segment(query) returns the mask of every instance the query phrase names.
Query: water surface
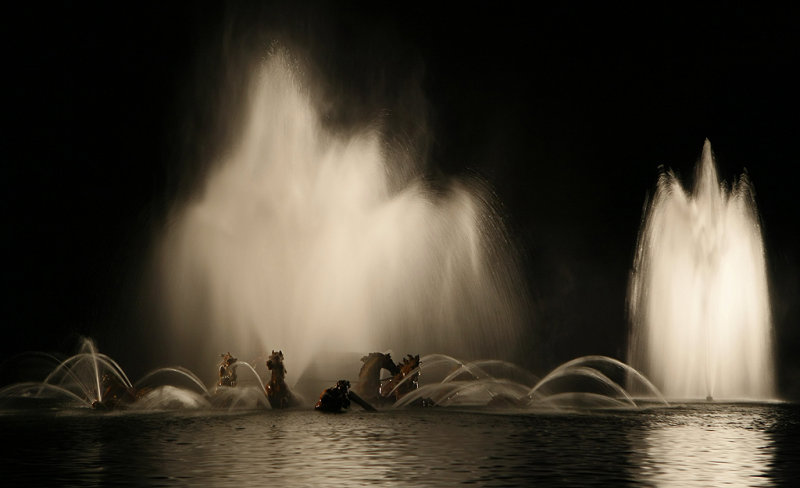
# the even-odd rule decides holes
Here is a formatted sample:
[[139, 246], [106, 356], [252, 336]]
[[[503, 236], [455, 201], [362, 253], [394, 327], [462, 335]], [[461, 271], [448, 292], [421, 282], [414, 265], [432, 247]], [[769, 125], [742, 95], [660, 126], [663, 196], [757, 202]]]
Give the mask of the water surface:
[[764, 486], [789, 484], [800, 476], [800, 408], [792, 404], [700, 404], [622, 411], [541, 413], [433, 408], [397, 410], [369, 413], [355, 410], [344, 414], [322, 414], [306, 409], [290, 411], [193, 411], [100, 413], [85, 409], [53, 411], [5, 411], [0, 414], [0, 438], [7, 452], [2, 460], [3, 485], [92, 486], [124, 485], [131, 486], [269, 486], [448, 486], [470, 484], [481, 486], [586, 485], [707, 486]]

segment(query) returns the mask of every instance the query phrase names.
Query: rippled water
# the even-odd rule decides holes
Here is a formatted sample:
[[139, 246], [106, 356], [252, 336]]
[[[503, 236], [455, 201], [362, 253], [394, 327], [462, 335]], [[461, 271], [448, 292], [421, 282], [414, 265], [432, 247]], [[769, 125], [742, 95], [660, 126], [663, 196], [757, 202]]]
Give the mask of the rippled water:
[[341, 415], [322, 414], [308, 410], [283, 411], [102, 413], [86, 410], [0, 413], [0, 438], [5, 448], [1, 463], [4, 486], [59, 485], [101, 486], [116, 485], [290, 486], [377, 485], [414, 486], [452, 486], [456, 484], [498, 486], [634, 484], [696, 486], [739, 486], [788, 484], [800, 477], [800, 407], [792, 404], [695, 404], [631, 411], [552, 413], [520, 413], [440, 409], [397, 410], [369, 413], [355, 410]]

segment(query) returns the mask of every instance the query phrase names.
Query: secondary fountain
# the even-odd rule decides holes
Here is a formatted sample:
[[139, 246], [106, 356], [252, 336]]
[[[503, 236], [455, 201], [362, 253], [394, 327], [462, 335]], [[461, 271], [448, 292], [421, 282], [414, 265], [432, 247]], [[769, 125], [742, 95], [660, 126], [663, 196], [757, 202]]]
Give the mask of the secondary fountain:
[[661, 172], [654, 198], [648, 204], [640, 233], [630, 282], [629, 303], [632, 326], [629, 347], [629, 363], [646, 374], [668, 398], [767, 399], [774, 397], [774, 383], [770, 308], [764, 250], [753, 190], [747, 175], [743, 175], [730, 187], [719, 182], [710, 144], [706, 139], [696, 171], [694, 190], [689, 194], [672, 171]]
[[[292, 385], [319, 354], [378, 350], [390, 344], [399, 350], [440, 351], [474, 358], [476, 354], [507, 358], [515, 347], [518, 330], [526, 321], [525, 293], [503, 225], [493, 210], [489, 191], [477, 180], [456, 179], [430, 184], [416, 163], [410, 164], [381, 138], [379, 126], [343, 134], [326, 130], [317, 112], [306, 81], [290, 56], [278, 48], [269, 56], [254, 79], [248, 106], [250, 111], [238, 143], [216, 165], [194, 197], [176, 209], [163, 241], [161, 263], [164, 302], [177, 348], [174, 354], [183, 363], [230, 349], [253, 357], [273, 349], [283, 349], [289, 366], [288, 382]], [[180, 346], [189, 337], [192, 347]]]
[[35, 355], [44, 363], [51, 363], [53, 367], [42, 381], [25, 381], [4, 386], [0, 391], [0, 402], [11, 399], [29, 400], [34, 403], [48, 402], [57, 405], [75, 405], [84, 406], [101, 405], [113, 399], [107, 397], [111, 391], [110, 384], [118, 385], [121, 390], [133, 389], [133, 386], [125, 373], [118, 363], [108, 356], [99, 352], [91, 339], [83, 338], [78, 353], [62, 361], [53, 356], [40, 353]]
[[267, 407], [263, 383], [255, 370], [249, 363], [241, 361], [239, 365], [243, 368], [242, 384], [236, 388], [227, 388], [211, 392], [193, 372], [180, 366], [160, 367], [149, 372], [133, 384], [118, 363], [107, 355], [99, 352], [91, 339], [83, 338], [78, 353], [62, 360], [46, 353], [32, 353], [19, 356], [6, 367], [27, 369], [31, 363], [39, 365], [34, 370], [50, 367], [49, 372], [41, 379], [36, 378], [1, 386], [0, 391], [0, 409], [13, 408], [52, 408], [56, 409], [90, 407], [100, 410], [155, 410], [201, 408], [249, 409]]

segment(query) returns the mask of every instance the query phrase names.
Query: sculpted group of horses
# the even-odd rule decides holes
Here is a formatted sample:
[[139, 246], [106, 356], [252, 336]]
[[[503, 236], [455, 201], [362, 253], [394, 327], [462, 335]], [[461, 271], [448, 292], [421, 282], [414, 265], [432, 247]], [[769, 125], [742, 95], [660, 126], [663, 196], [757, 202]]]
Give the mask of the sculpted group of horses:
[[[359, 378], [356, 387], [349, 391], [350, 382], [346, 380], [339, 380], [335, 386], [324, 390], [315, 407], [318, 411], [339, 412], [349, 407], [351, 400], [367, 410], [375, 410], [374, 404], [380, 406], [394, 402], [418, 387], [420, 358], [409, 354], [399, 363], [395, 364], [389, 354], [375, 352], [361, 358], [363, 364], [359, 373]], [[391, 375], [382, 379], [380, 375], [382, 370], [388, 371]]]
[[[389, 353], [373, 352], [361, 358], [362, 365], [356, 386], [351, 389], [350, 381], [342, 379], [333, 386], [324, 390], [315, 406], [316, 410], [328, 412], [339, 412], [349, 408], [351, 401], [368, 410], [375, 410], [375, 406], [383, 406], [393, 403], [418, 387], [420, 359], [419, 355], [406, 355], [401, 362], [395, 363]], [[273, 350], [266, 361], [266, 366], [270, 373], [270, 379], [263, 390], [272, 409], [281, 409], [300, 406], [300, 400], [292, 393], [285, 380], [288, 371], [285, 366], [283, 352]], [[98, 409], [116, 409], [131, 404], [143, 396], [147, 391], [127, 387], [110, 375], [104, 375], [102, 381], [104, 393], [102, 402], [95, 402], [94, 407]], [[236, 388], [238, 383], [237, 373], [238, 359], [229, 352], [222, 355], [219, 363], [217, 388]], [[389, 376], [381, 377], [381, 371], [387, 371]]]

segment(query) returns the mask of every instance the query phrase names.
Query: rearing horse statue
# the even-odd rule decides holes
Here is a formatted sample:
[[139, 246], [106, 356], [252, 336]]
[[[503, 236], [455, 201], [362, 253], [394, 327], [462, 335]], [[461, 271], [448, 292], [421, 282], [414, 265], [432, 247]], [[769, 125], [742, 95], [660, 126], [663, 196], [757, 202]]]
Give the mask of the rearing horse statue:
[[[385, 403], [395, 401], [418, 387], [419, 372], [418, 368], [420, 361], [419, 356], [406, 355], [402, 363], [395, 364], [389, 354], [375, 352], [361, 358], [363, 364], [359, 374], [359, 381], [357, 386], [352, 390], [369, 402]], [[381, 379], [379, 377], [381, 369], [385, 369], [391, 373], [392, 377]]]
[[270, 381], [266, 387], [266, 392], [269, 403], [273, 409], [280, 409], [295, 406], [299, 404], [289, 389], [284, 379], [287, 372], [283, 363], [284, 357], [282, 351], [275, 352], [274, 349], [266, 362], [267, 368], [272, 371], [271, 377]]
[[235, 387], [237, 383], [236, 363], [238, 359], [234, 357], [229, 352], [221, 355], [221, 361], [219, 365], [219, 380], [217, 386], [222, 386]]
[[380, 380], [380, 372], [383, 368], [388, 371], [394, 376], [400, 373], [400, 369], [393, 361], [390, 354], [385, 354], [378, 352], [374, 352], [360, 359], [364, 363], [360, 369], [358, 383], [352, 390], [367, 401], [374, 402], [379, 402], [385, 399], [381, 394], [381, 383], [389, 379]]

